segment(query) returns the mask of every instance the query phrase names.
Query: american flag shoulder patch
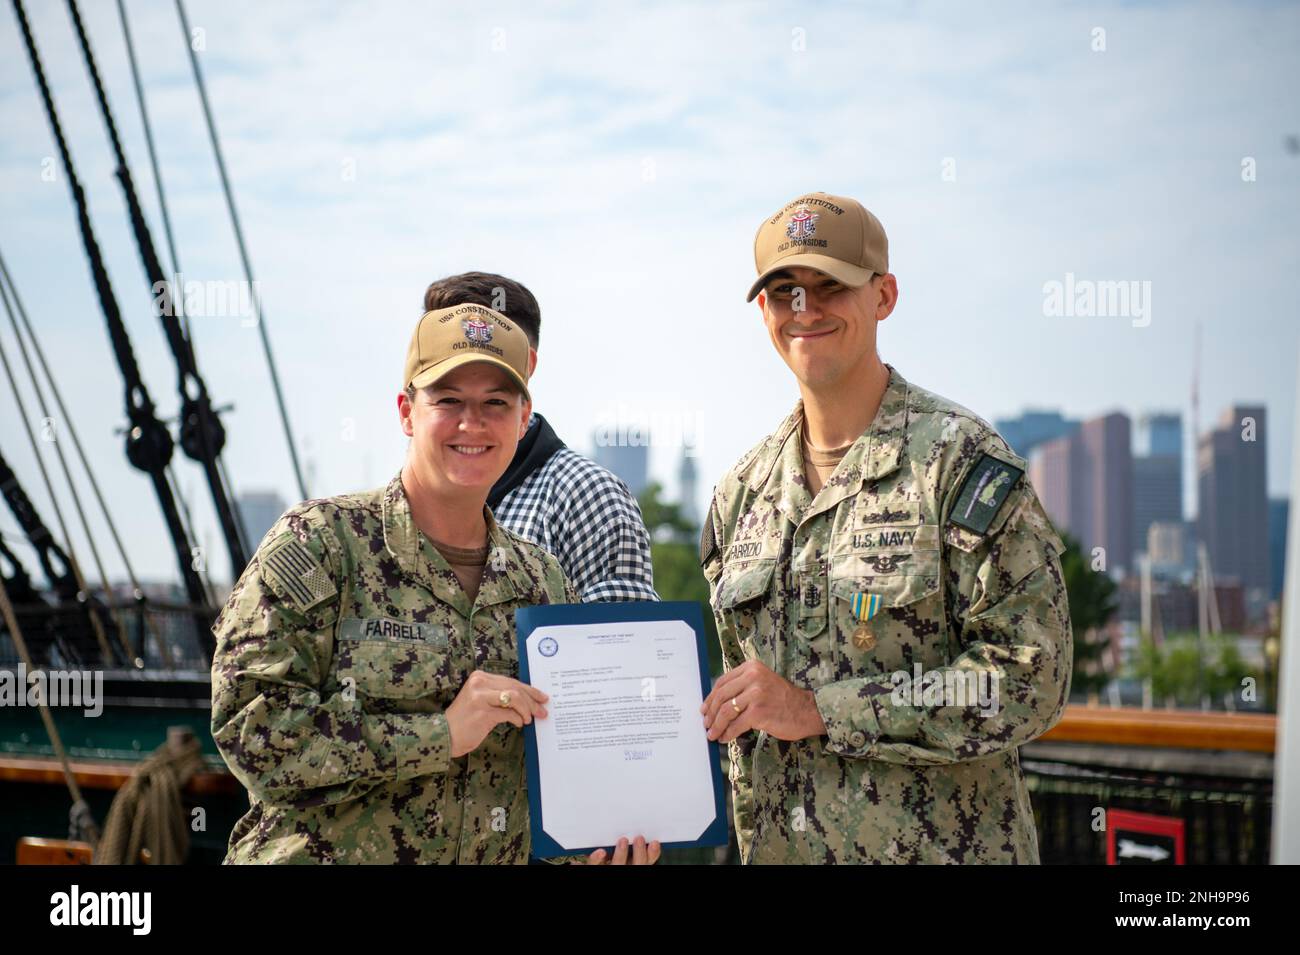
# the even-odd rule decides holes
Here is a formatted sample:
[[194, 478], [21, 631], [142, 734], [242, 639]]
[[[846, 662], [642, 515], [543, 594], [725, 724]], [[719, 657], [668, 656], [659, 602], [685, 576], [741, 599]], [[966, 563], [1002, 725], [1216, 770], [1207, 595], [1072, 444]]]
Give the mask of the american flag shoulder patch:
[[297, 539], [292, 533], [286, 533], [272, 543], [260, 557], [262, 573], [268, 584], [281, 596], [293, 602], [299, 610], [306, 611], [337, 592], [326, 569]]

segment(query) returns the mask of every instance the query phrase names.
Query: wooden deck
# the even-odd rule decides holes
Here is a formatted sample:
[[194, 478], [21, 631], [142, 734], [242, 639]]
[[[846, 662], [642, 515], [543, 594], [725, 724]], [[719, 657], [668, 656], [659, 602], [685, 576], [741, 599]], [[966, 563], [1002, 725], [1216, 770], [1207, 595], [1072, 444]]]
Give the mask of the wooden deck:
[[1040, 738], [1045, 741], [1098, 743], [1125, 746], [1212, 750], [1228, 750], [1273, 753], [1276, 745], [1276, 715], [1160, 710], [1144, 710], [1136, 708], [1091, 707], [1075, 705], [1067, 707], [1059, 724]]
[[[7, 755], [0, 755], [0, 782], [16, 782], [54, 785], [63, 788], [64, 778], [60, 763], [56, 758]], [[79, 786], [88, 789], [117, 790], [127, 783], [139, 763], [127, 761], [74, 760], [70, 764]], [[203, 771], [192, 777], [185, 791], [191, 795], [227, 795], [240, 791], [240, 785], [227, 769]]]
[[[1273, 753], [1276, 743], [1276, 716], [1267, 714], [1239, 714], [1101, 707], [1069, 705], [1058, 725], [1038, 739], [1050, 742], [1074, 742], [1122, 746]], [[0, 782], [8, 781], [63, 786], [63, 775], [58, 761], [52, 757], [0, 755]], [[70, 763], [80, 786], [90, 789], [115, 790], [125, 784], [138, 764], [133, 762], [78, 759]], [[197, 773], [185, 790], [192, 795], [226, 795], [238, 792], [241, 784], [224, 768]]]

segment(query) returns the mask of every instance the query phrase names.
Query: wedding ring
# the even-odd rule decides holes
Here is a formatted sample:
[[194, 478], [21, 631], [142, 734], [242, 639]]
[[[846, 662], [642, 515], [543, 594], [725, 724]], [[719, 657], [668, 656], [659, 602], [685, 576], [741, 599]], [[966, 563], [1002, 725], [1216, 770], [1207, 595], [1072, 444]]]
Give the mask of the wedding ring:
[[739, 707], [735, 698], [730, 701], [736, 714], [741, 714], [741, 708]]
[[511, 702], [511, 692], [502, 690], [500, 693], [498, 699], [498, 705], [503, 708], [509, 707]]

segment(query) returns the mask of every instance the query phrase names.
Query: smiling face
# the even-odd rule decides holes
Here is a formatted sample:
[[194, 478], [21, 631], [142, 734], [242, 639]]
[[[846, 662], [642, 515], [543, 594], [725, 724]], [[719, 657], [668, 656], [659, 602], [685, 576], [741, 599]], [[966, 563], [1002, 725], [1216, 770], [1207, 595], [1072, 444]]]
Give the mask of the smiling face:
[[770, 337], [780, 356], [803, 385], [818, 389], [834, 385], [846, 375], [863, 374], [875, 356], [877, 323], [887, 318], [897, 301], [897, 286], [893, 274], [875, 275], [863, 287], [849, 288], [823, 272], [804, 267], [790, 267], [770, 276], [757, 300]]
[[408, 464], [420, 485], [436, 493], [462, 494], [481, 491], [484, 497], [510, 464], [520, 439], [526, 431], [532, 406], [504, 370], [484, 362], [473, 362], [456, 369], [416, 393], [413, 401], [404, 393], [397, 398], [403, 432], [412, 439]]

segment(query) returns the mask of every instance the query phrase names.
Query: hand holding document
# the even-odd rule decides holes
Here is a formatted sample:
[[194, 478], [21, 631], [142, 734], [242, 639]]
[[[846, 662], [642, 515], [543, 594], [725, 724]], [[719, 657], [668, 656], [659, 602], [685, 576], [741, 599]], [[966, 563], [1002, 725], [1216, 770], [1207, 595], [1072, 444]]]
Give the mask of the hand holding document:
[[614, 846], [620, 837], [639, 833], [668, 847], [725, 844], [727, 833], [718, 747], [708, 741], [698, 713], [709, 683], [702, 642], [702, 619], [696, 603], [636, 603], [537, 606], [517, 612], [521, 679], [548, 695], [548, 717], [526, 727], [533, 854], [541, 858]]

